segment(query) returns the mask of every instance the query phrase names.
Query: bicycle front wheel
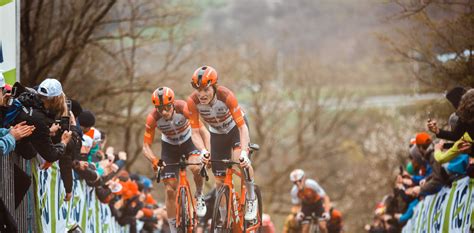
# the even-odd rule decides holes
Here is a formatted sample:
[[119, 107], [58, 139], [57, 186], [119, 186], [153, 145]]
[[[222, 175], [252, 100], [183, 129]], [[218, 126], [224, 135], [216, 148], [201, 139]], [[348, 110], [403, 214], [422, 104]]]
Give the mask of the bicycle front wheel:
[[230, 202], [230, 189], [226, 186], [221, 186], [217, 192], [214, 206], [210, 232], [213, 233], [228, 233], [232, 232], [232, 225], [229, 220], [231, 216], [229, 216], [230, 211], [228, 209]]
[[191, 225], [190, 216], [190, 211], [188, 207], [188, 202], [189, 204], [187, 193], [185, 188], [181, 188], [180, 191], [179, 195], [180, 195], [179, 201], [178, 205], [179, 203], [180, 224], [177, 228], [177, 232], [180, 233], [189, 233], [188, 228], [190, 228], [192, 224]]

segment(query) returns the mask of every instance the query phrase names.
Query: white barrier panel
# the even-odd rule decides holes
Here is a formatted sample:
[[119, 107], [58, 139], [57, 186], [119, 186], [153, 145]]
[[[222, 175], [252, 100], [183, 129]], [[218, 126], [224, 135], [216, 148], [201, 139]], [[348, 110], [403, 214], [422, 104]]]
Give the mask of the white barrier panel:
[[428, 232], [432, 233], [443, 232], [468, 232], [473, 221], [472, 222], [474, 207], [474, 197], [473, 186], [474, 180], [471, 180], [467, 177], [453, 183], [452, 188], [444, 187], [442, 190], [436, 194], [428, 196], [416, 206], [413, 217], [409, 220], [403, 229], [403, 233], [420, 232]]
[[[37, 220], [38, 228], [39, 232], [66, 232], [73, 224], [78, 224], [85, 232], [96, 233], [104, 232], [105, 233], [114, 233], [118, 232], [125, 233], [129, 232], [128, 226], [123, 227], [118, 224], [112, 216], [111, 211], [108, 205], [100, 203], [96, 196], [94, 188], [87, 186], [85, 182], [75, 179], [73, 185], [73, 198], [68, 202], [64, 201], [65, 192], [57, 163], [54, 163], [48, 170], [40, 170], [38, 166], [34, 164], [33, 174], [36, 188], [35, 192]], [[137, 228], [138, 232], [141, 229]]]
[[0, 0], [0, 67], [7, 82], [11, 84], [15, 82], [16, 78], [17, 51], [17, 28], [19, 28], [16, 22], [17, 18], [16, 11], [17, 0]]

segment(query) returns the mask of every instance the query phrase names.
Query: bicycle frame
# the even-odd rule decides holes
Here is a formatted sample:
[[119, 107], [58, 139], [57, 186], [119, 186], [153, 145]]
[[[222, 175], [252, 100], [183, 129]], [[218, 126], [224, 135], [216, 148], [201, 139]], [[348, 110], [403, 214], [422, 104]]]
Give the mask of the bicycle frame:
[[191, 194], [190, 185], [186, 175], [186, 166], [180, 166], [179, 173], [179, 182], [177, 190], [178, 191], [176, 197], [175, 201], [176, 205], [176, 225], [179, 226], [186, 223], [182, 223], [182, 216], [180, 215], [181, 211], [180, 210], [181, 206], [179, 202], [180, 197], [179, 192], [182, 188], [186, 190], [187, 198], [189, 200], [191, 200], [191, 202], [188, 201], [187, 206], [189, 211], [189, 215], [191, 219], [192, 223], [193, 226], [189, 229], [188, 230], [189, 233], [192, 233], [194, 228], [197, 224], [197, 220], [195, 217], [195, 201]]
[[[188, 216], [190, 217], [192, 226], [186, 229], [187, 233], [192, 233], [197, 225], [198, 221], [196, 217], [195, 208], [195, 200], [192, 195], [189, 182], [186, 175], [186, 167], [190, 165], [202, 165], [199, 163], [187, 163], [185, 155], [183, 155], [180, 160], [180, 162], [166, 165], [167, 166], [179, 166], [179, 181], [177, 189], [177, 192], [175, 200], [176, 212], [176, 227], [178, 228], [183, 226], [180, 224], [184, 224], [181, 214], [181, 206], [179, 201], [180, 199], [180, 192], [183, 188], [186, 193], [187, 204]], [[159, 184], [161, 171], [161, 166], [158, 170], [156, 180]]]
[[318, 233], [320, 232], [319, 223], [322, 221], [327, 221], [323, 218], [319, 218], [313, 215], [309, 224], [310, 224], [309, 232], [312, 233]]
[[[238, 232], [236, 233], [244, 232], [244, 213], [243, 207], [245, 206], [246, 198], [246, 187], [244, 181], [245, 178], [241, 172], [234, 169], [232, 166], [239, 163], [231, 163], [226, 163], [228, 166], [226, 170], [226, 175], [224, 181], [222, 185], [228, 187], [230, 191], [229, 196], [230, 201], [228, 203], [227, 210], [228, 214], [227, 215], [228, 217], [227, 222], [232, 222], [232, 226], [233, 232]], [[234, 190], [233, 177], [234, 174], [240, 178], [241, 182], [241, 189], [240, 194]], [[261, 222], [256, 222], [258, 223], [254, 225], [245, 230], [246, 233], [255, 232], [261, 226]], [[219, 161], [213, 161], [218, 163]], [[225, 161], [220, 161], [221, 163]], [[258, 219], [260, 216], [257, 216]]]

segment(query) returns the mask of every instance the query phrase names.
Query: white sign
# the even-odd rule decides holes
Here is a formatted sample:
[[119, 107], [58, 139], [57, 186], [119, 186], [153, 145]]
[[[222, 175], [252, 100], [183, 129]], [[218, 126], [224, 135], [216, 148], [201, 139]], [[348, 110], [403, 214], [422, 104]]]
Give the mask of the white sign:
[[16, 79], [17, 55], [17, 28], [18, 28], [16, 20], [16, 8], [17, 0], [0, 0], [0, 69], [8, 83], [13, 84]]

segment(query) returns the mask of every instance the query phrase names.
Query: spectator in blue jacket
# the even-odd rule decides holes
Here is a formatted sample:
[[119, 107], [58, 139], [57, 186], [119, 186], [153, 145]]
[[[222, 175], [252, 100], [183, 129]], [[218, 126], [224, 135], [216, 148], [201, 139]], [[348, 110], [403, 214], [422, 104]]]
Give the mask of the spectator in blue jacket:
[[[7, 155], [12, 152], [15, 148], [16, 142], [17, 141], [32, 134], [32, 133], [35, 128], [34, 126], [28, 126], [25, 122], [21, 122], [10, 129], [0, 128], [0, 153], [3, 155]], [[5, 107], [10, 96], [5, 86], [6, 86], [4, 78], [2, 72], [0, 72], [0, 91], [1, 89], [0, 98], [0, 106]]]

